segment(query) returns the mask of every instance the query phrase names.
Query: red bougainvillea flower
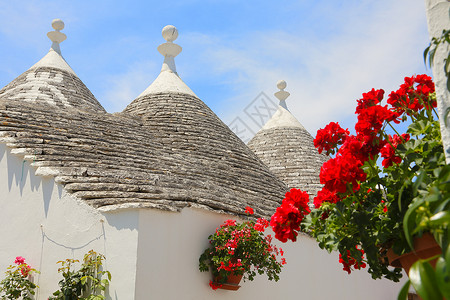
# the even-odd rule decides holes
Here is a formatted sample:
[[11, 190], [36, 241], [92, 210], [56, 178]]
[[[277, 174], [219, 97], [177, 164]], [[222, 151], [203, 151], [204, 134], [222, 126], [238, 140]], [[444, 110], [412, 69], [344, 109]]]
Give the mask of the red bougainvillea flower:
[[267, 227], [269, 226], [269, 222], [265, 219], [263, 218], [259, 218], [255, 224], [254, 227], [255, 230], [262, 232], [264, 232]]
[[[366, 263], [363, 262], [359, 263], [358, 262], [355, 258], [351, 257], [351, 254], [349, 250], [347, 250], [347, 262], [343, 259], [342, 254], [339, 254], [339, 261], [343, 266], [343, 270], [348, 272], [348, 274], [350, 274], [352, 270], [352, 266], [355, 269], [359, 269], [364, 268], [366, 267]], [[360, 249], [357, 248], [357, 245], [356, 248], [356, 249], [361, 252], [361, 259], [364, 259], [364, 250]]]
[[309, 200], [309, 196], [307, 193], [297, 189], [291, 189], [290, 192], [287, 192], [281, 206], [277, 208], [276, 212], [272, 217], [270, 223], [277, 239], [283, 242], [287, 242], [288, 239], [295, 241], [299, 230], [300, 232], [300, 224], [305, 215], [309, 214], [310, 210], [308, 204]]
[[25, 263], [25, 258], [24, 258], [20, 256], [18, 256], [17, 258], [16, 256], [15, 263], [15, 264], [20, 265]]
[[320, 173], [320, 183], [324, 184], [324, 187], [331, 192], [336, 193], [346, 193], [349, 184], [351, 185], [354, 191], [358, 190], [359, 184], [358, 182], [365, 181], [367, 174], [360, 168], [363, 164], [361, 161], [350, 155], [339, 155], [334, 158], [330, 159], [322, 165]]
[[387, 168], [395, 163], [395, 164], [399, 164], [402, 160], [400, 157], [395, 155], [395, 150], [399, 144], [402, 144], [406, 142], [410, 139], [410, 135], [408, 134], [402, 134], [401, 137], [395, 134], [392, 138], [389, 134], [389, 143], [386, 143], [384, 146], [380, 151], [381, 155], [384, 159], [382, 162], [383, 167]]
[[324, 128], [317, 131], [316, 137], [314, 140], [314, 144], [317, 149], [321, 153], [325, 150], [327, 155], [336, 153], [335, 148], [343, 143], [345, 139], [350, 133], [347, 129], [343, 130], [337, 122], [331, 122]]
[[336, 194], [336, 193], [331, 192], [328, 190], [324, 188], [318, 192], [316, 197], [314, 199], [314, 204], [315, 208], [319, 208], [321, 206], [323, 202], [336, 203], [340, 201], [341, 200]]
[[254, 213], [254, 212], [253, 208], [252, 208], [248, 206], [246, 206], [246, 208], [245, 213], [251, 215], [255, 214]]
[[358, 114], [363, 110], [375, 105], [381, 102], [383, 98], [385, 93], [383, 89], [378, 90], [373, 89], [367, 93], [363, 93], [363, 98], [358, 100], [357, 101], [356, 114]]

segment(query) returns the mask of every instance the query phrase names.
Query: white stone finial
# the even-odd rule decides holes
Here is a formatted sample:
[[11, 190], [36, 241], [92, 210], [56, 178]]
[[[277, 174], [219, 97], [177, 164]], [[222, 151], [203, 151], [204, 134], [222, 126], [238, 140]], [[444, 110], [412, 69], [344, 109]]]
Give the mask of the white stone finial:
[[52, 22], [52, 26], [55, 30], [56, 31], [51, 31], [47, 33], [48, 38], [52, 41], [52, 45], [51, 49], [52, 49], [58, 53], [61, 54], [59, 43], [63, 42], [67, 37], [64, 33], [60, 32], [60, 30], [64, 29], [64, 23], [62, 20], [58, 19], [54, 19]]
[[52, 22], [52, 27], [57, 31], [63, 30], [65, 25], [63, 21], [60, 19], [54, 19]]
[[172, 25], [166, 25], [162, 30], [162, 36], [167, 42], [162, 44], [158, 46], [157, 50], [165, 57], [161, 71], [161, 72], [166, 71], [170, 71], [176, 74], [176, 68], [174, 58], [182, 51], [182, 47], [172, 42], [178, 37], [178, 31], [176, 27]]
[[279, 80], [277, 83], [277, 85], [278, 89], [283, 90], [285, 89], [287, 85], [286, 83], [287, 82], [283, 80]]
[[280, 80], [277, 82], [277, 86], [280, 91], [276, 92], [274, 95], [279, 99], [280, 103], [280, 105], [286, 108], [285, 100], [289, 97], [290, 93], [283, 90], [285, 89], [287, 85], [285, 81], [284, 80]]
[[164, 39], [168, 42], [172, 42], [177, 39], [178, 35], [178, 31], [176, 27], [172, 25], [166, 25], [162, 30], [162, 35]]

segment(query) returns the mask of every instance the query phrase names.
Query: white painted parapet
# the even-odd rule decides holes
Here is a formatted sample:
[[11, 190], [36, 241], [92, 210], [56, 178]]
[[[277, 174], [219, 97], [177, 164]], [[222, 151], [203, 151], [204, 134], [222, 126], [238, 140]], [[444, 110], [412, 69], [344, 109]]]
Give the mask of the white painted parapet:
[[[444, 43], [439, 45], [435, 54], [434, 61], [432, 68], [434, 80], [436, 87], [436, 92], [440, 122], [443, 144], [445, 151], [447, 165], [450, 164], [450, 114], [448, 114], [445, 121], [445, 116], [446, 110], [450, 108], [450, 94], [447, 88], [447, 78], [444, 69], [444, 59], [447, 58], [450, 48], [448, 43]], [[433, 37], [440, 37], [443, 31], [443, 30], [450, 29], [450, 2], [443, 0], [425, 0], [426, 12], [430, 39]]]

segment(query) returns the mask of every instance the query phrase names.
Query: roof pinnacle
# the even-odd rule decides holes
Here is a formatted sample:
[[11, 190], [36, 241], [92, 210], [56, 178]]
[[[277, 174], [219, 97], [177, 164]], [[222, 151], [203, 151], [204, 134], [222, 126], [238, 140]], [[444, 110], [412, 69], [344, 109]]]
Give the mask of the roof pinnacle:
[[283, 89], [285, 89], [287, 85], [285, 81], [284, 80], [280, 80], [277, 82], [277, 86], [279, 90], [280, 89], [278, 92], [274, 93], [275, 97], [279, 98], [280, 103], [278, 104], [286, 109], [287, 109], [287, 107], [285, 101], [290, 95], [291, 94]]
[[161, 72], [166, 71], [170, 71], [176, 74], [176, 68], [174, 58], [182, 51], [182, 47], [172, 42], [178, 37], [178, 31], [176, 27], [172, 25], [166, 25], [162, 30], [162, 36], [167, 42], [162, 44], [157, 47], [158, 51], [165, 57], [161, 71]]
[[67, 37], [64, 33], [60, 32], [60, 30], [64, 29], [64, 23], [62, 20], [58, 19], [54, 19], [52, 22], [52, 26], [55, 31], [51, 31], [47, 33], [48, 38], [53, 42], [51, 48], [52, 49], [58, 53], [61, 54], [61, 52], [59, 44], [64, 41]]

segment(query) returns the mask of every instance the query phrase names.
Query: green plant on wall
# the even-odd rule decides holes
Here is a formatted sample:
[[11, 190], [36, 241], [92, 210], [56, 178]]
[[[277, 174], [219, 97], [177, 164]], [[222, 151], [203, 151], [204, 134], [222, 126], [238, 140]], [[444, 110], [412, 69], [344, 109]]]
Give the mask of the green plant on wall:
[[53, 293], [53, 296], [49, 297], [49, 300], [63, 299], [66, 300], [76, 300], [80, 299], [85, 300], [100, 300], [105, 299], [104, 293], [108, 286], [111, 279], [111, 275], [109, 271], [104, 271], [102, 268], [103, 261], [105, 256], [94, 251], [90, 250], [84, 257], [83, 263], [78, 271], [74, 269], [74, 265], [79, 262], [78, 260], [68, 259], [57, 263], [62, 265], [57, 271], [62, 274], [63, 278], [59, 283], [60, 289]]
[[15, 260], [15, 265], [10, 265], [5, 273], [6, 277], [0, 282], [0, 299], [16, 299], [31, 300], [33, 295], [35, 295], [35, 290], [38, 286], [32, 282], [31, 278], [32, 278], [33, 273], [39, 273], [38, 271], [32, 268], [26, 263], [24, 257], [18, 256]]

